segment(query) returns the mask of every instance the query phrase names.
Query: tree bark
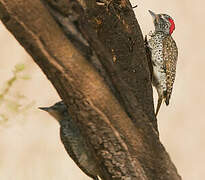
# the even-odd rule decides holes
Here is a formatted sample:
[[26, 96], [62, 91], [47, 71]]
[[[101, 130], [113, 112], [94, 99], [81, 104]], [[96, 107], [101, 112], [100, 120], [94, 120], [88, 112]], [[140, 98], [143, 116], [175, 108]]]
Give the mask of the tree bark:
[[23, 0], [0, 0], [0, 17], [2, 21], [8, 29], [31, 56], [43, 71], [54, 86], [62, 99], [69, 106], [68, 110], [72, 117], [78, 124], [80, 129], [87, 139], [99, 163], [104, 179], [161, 180], [177, 180], [181, 179], [162, 144], [160, 143], [157, 128], [157, 122], [154, 113], [152, 90], [148, 65], [144, 45], [143, 37], [131, 6], [128, 0], [114, 0], [110, 1], [106, 0], [97, 1], [93, 0]]

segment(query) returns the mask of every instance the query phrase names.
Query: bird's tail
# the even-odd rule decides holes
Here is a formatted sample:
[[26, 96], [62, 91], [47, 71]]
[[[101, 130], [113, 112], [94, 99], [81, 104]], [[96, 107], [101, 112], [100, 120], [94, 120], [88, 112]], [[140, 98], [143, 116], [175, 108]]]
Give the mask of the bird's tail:
[[168, 106], [169, 104], [170, 96], [167, 96], [165, 100], [166, 105]]
[[159, 97], [158, 100], [156, 111], [155, 115], [157, 116], [158, 113], [162, 103], [163, 98], [161, 97]]
[[102, 179], [98, 176], [96, 176], [96, 178], [95, 176], [93, 180], [100, 180]]

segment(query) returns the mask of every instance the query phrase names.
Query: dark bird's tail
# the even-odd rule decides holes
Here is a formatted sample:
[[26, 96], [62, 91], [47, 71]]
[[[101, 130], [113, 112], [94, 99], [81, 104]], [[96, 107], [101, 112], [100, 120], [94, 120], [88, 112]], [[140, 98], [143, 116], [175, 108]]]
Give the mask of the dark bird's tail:
[[170, 96], [167, 96], [165, 100], [166, 105], [168, 106], [169, 104]]
[[101, 180], [97, 177], [99, 176], [96, 176], [92, 179], [95, 180]]
[[155, 115], [157, 116], [158, 113], [161, 105], [162, 103], [163, 98], [161, 97], [159, 97], [158, 100], [156, 111]]

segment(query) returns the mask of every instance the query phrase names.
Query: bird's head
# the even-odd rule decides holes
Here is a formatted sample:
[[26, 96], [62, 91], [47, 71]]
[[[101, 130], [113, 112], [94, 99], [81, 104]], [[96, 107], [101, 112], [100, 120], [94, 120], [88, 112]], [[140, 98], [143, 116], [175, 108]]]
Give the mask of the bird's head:
[[63, 103], [65, 102], [61, 101], [56, 103], [52, 106], [48, 107], [40, 107], [38, 108], [47, 112], [52, 116], [58, 121], [61, 121], [67, 114], [67, 106]]
[[171, 35], [175, 29], [175, 25], [174, 21], [169, 15], [165, 14], [156, 14], [153, 12], [149, 10], [149, 12], [151, 15], [152, 16], [155, 28], [155, 31], [158, 32], [163, 32], [168, 35]]

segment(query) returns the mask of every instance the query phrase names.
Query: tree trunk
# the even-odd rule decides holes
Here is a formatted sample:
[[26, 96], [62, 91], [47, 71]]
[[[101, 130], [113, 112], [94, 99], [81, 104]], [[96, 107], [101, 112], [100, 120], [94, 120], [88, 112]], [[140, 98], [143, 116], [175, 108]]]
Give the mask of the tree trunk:
[[154, 114], [153, 97], [149, 70], [144, 45], [142, 33], [138, 24], [131, 6], [129, 0], [101, 0], [101, 1], [89, 0], [0, 0], [0, 17], [2, 21], [8, 29], [25, 49], [32, 57], [46, 75], [56, 89], [60, 96], [69, 108], [68, 110], [74, 120], [78, 123], [79, 127], [89, 143], [98, 160], [99, 166], [103, 173], [104, 179], [149, 180], [181, 180], [176, 169], [159, 140], [156, 118]]

